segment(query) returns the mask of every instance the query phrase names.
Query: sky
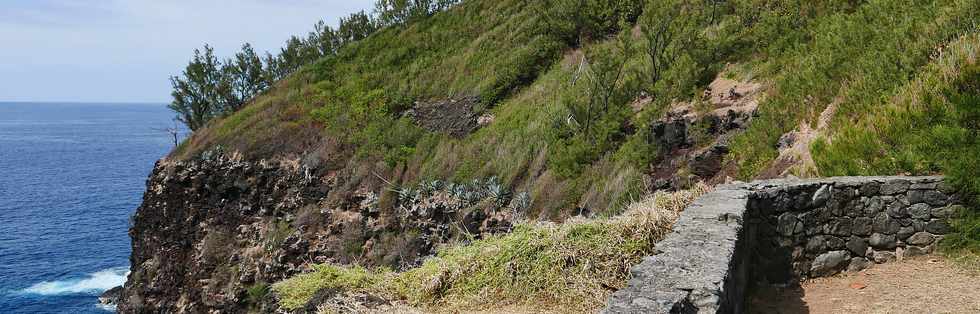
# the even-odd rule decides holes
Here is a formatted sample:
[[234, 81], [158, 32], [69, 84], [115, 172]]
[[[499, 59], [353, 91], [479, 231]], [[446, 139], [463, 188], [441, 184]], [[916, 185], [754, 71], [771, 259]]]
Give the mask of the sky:
[[188, 62], [194, 50], [207, 43], [213, 46], [218, 57], [230, 57], [247, 41], [260, 52], [276, 52], [291, 35], [304, 35], [313, 29], [313, 24], [321, 19], [335, 26], [341, 17], [360, 10], [371, 11], [373, 0], [15, 0], [0, 0], [0, 101], [93, 102], [136, 102], [165, 103], [170, 101], [170, 76], [179, 73]]

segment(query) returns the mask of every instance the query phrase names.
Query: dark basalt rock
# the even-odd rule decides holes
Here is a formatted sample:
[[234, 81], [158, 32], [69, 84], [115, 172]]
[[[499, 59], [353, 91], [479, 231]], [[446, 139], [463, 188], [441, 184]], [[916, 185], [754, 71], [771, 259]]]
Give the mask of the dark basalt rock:
[[479, 114], [475, 111], [480, 102], [479, 97], [462, 97], [429, 102], [418, 103], [411, 109], [403, 114], [410, 117], [421, 127], [430, 131], [448, 134], [448, 135], [459, 138], [469, 134], [475, 131], [480, 127], [479, 121]]
[[123, 286], [117, 286], [106, 291], [101, 294], [98, 299], [101, 304], [111, 306], [117, 306], [120, 302], [123, 290]]
[[311, 264], [331, 263], [400, 268], [416, 265], [425, 257], [433, 254], [436, 246], [464, 236], [448, 222], [464, 220], [462, 208], [453, 207], [467, 205], [467, 231], [478, 238], [491, 232], [506, 231], [510, 228], [509, 211], [495, 210], [504, 199], [487, 206], [475, 206], [484, 196], [465, 201], [419, 194], [394, 201], [395, 209], [379, 207], [379, 198], [373, 191], [382, 189], [363, 181], [354, 192], [339, 186], [350, 184], [326, 169], [306, 168], [297, 160], [245, 162], [220, 153], [194, 160], [158, 162], [148, 181], [142, 204], [134, 215], [130, 235], [132, 239], [131, 276], [122, 291], [118, 308], [120, 313], [238, 313], [250, 308], [275, 310], [274, 300], [251, 300], [247, 288], [260, 283], [273, 283], [308, 270]]

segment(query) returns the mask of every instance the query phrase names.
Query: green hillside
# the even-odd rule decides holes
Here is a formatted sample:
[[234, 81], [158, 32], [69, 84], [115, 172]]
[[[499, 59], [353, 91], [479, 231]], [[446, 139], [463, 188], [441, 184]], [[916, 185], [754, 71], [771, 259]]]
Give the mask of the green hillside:
[[[703, 90], [718, 76], [765, 86], [757, 114], [746, 131], [734, 138], [725, 166], [737, 179], [748, 180], [778, 169], [801, 175], [947, 174], [964, 192], [980, 192], [980, 155], [976, 53], [980, 43], [980, 3], [970, 0], [934, 1], [854, 0], [794, 1], [736, 0], [731, 1], [631, 0], [468, 0], [425, 18], [386, 27], [290, 75], [237, 112], [211, 122], [183, 144], [174, 156], [188, 159], [214, 147], [241, 152], [249, 159], [291, 156], [346, 174], [353, 183], [380, 176], [397, 185], [411, 185], [428, 180], [467, 181], [495, 176], [514, 192], [529, 192], [533, 201], [531, 217], [558, 220], [585, 209], [611, 214], [650, 191], [651, 165], [668, 153], [651, 138], [651, 126], [673, 103], [699, 103]], [[493, 120], [469, 135], [454, 136], [421, 128], [406, 112], [419, 104], [474, 98], [473, 113]], [[816, 131], [814, 142], [805, 146], [812, 160], [780, 169], [778, 144], [782, 135], [805, 127]], [[637, 99], [650, 99], [650, 104], [636, 108]]]

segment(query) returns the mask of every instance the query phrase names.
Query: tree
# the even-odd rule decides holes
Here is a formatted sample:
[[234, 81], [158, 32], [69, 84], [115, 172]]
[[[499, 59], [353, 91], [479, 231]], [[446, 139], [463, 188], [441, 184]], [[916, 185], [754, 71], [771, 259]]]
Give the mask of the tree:
[[265, 79], [268, 86], [272, 86], [275, 82], [280, 80], [285, 77], [288, 73], [287, 69], [282, 60], [279, 56], [266, 52], [263, 62], [265, 65], [265, 69], [263, 77]]
[[561, 176], [568, 178], [579, 174], [583, 167], [601, 158], [603, 153], [611, 150], [621, 144], [627, 133], [626, 122], [632, 114], [628, 104], [636, 96], [637, 86], [634, 71], [626, 64], [638, 53], [632, 42], [631, 32], [623, 31], [613, 43], [597, 45], [589, 48], [573, 78], [561, 93], [559, 100], [569, 114], [558, 125], [557, 141], [555, 145], [556, 153], [549, 157], [550, 166]]
[[338, 32], [329, 26], [324, 21], [320, 20], [314, 26], [314, 31], [309, 34], [307, 41], [309, 45], [313, 46], [319, 56], [326, 56], [335, 54], [342, 44], [342, 38]]
[[179, 120], [175, 118], [173, 121], [173, 127], [158, 128], [154, 128], [155, 131], [165, 132], [169, 134], [172, 138], [172, 142], [175, 148], [179, 146], [179, 141], [180, 129], [178, 124]]
[[619, 112], [631, 96], [629, 90], [621, 85], [626, 69], [626, 64], [633, 55], [635, 51], [628, 33], [620, 34], [614, 46], [598, 46], [587, 51], [587, 55], [583, 60], [582, 74], [585, 78], [587, 97], [578, 99], [565, 99], [565, 104], [577, 129], [576, 133], [582, 135], [594, 145], [599, 141], [593, 131], [594, 127], [611, 112]]
[[192, 130], [196, 130], [202, 127], [212, 118], [220, 114], [226, 100], [224, 98], [230, 85], [222, 74], [220, 62], [214, 55], [212, 46], [205, 45], [203, 51], [195, 49], [194, 56], [185, 69], [180, 77], [176, 76], [171, 77], [173, 101], [168, 107], [177, 114], [177, 119], [186, 125]]
[[375, 6], [375, 14], [380, 27], [384, 27], [404, 24], [416, 19], [427, 17], [435, 13], [449, 8], [460, 1], [456, 0], [379, 0]]
[[341, 18], [337, 32], [340, 44], [341, 45], [361, 40], [367, 37], [378, 29], [376, 22], [367, 14], [363, 11], [360, 11], [345, 18]]
[[233, 58], [221, 62], [215, 57], [212, 47], [206, 44], [203, 50], [195, 50], [194, 56], [181, 75], [171, 77], [173, 102], [168, 106], [176, 113], [178, 119], [193, 131], [202, 127], [212, 118], [231, 113], [241, 109], [248, 101], [280, 80], [304, 66], [324, 57], [336, 55], [343, 46], [364, 39], [383, 27], [405, 23], [414, 19], [426, 17], [455, 5], [460, 0], [379, 0], [376, 4], [376, 17], [361, 11], [341, 19], [339, 26], [335, 29], [320, 21], [314, 25], [314, 30], [305, 37], [292, 36], [277, 54], [267, 53], [261, 58], [247, 42]]
[[265, 73], [261, 59], [249, 43], [245, 43], [240, 52], [236, 54], [234, 59], [226, 61], [222, 71], [227, 81], [231, 82], [231, 94], [224, 97], [228, 102], [228, 107], [223, 109], [224, 112], [231, 112], [239, 110], [247, 101], [268, 88], [267, 80], [264, 77]]
[[648, 43], [646, 51], [651, 61], [650, 79], [652, 84], [659, 82], [667, 68], [675, 61], [679, 54], [688, 49], [699, 40], [698, 29], [704, 14], [703, 4], [698, 0], [654, 0], [649, 2], [646, 8], [647, 13], [641, 27]]
[[543, 0], [538, 3], [539, 7], [535, 9], [543, 12], [541, 20], [543, 27], [543, 32], [572, 46], [579, 46], [583, 40], [602, 38], [621, 29], [621, 27], [632, 25], [643, 9], [643, 0]]

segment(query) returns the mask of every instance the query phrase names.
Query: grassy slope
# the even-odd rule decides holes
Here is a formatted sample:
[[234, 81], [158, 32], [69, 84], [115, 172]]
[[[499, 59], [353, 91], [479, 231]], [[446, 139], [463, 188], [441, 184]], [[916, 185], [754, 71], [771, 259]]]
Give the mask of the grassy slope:
[[[830, 129], [838, 129], [840, 125], [852, 120], [876, 113], [882, 99], [907, 82], [930, 61], [930, 56], [936, 49], [965, 32], [977, 21], [975, 1], [918, 1], [913, 4], [906, 1], [874, 0], [852, 10], [821, 16], [813, 19], [799, 31], [776, 37], [775, 44], [769, 47], [768, 58], [754, 69], [756, 75], [773, 78], [775, 91], [761, 107], [760, 118], [753, 121], [753, 127], [733, 145], [742, 177], [751, 177], [763, 170], [776, 155], [775, 146], [779, 136], [795, 128], [804, 121], [816, 124], [818, 115], [832, 102], [840, 102], [839, 108]], [[889, 169], [878, 173], [895, 173], [897, 169]]]
[[[473, 0], [453, 9], [407, 26], [387, 29], [342, 50], [336, 57], [326, 58], [292, 76], [242, 110], [197, 133], [174, 154], [181, 158], [189, 158], [215, 145], [245, 152], [247, 157], [256, 159], [279, 155], [319, 153], [329, 166], [352, 169], [368, 166], [395, 178], [396, 183], [412, 184], [424, 179], [450, 179], [458, 181], [497, 176], [510, 188], [535, 193], [536, 206], [552, 217], [562, 216], [556, 209], [574, 207], [585, 190], [593, 186], [594, 178], [618, 178], [609, 197], [591, 197], [596, 208], [606, 208], [608, 204], [623, 201], [639, 184], [635, 170], [603, 164], [581, 176], [560, 178], [545, 173], [549, 142], [555, 140], [552, 128], [561, 106], [554, 102], [555, 91], [570, 78], [571, 68], [558, 66], [562, 53], [571, 49], [563, 38], [568, 35], [545, 30], [541, 21], [545, 10], [540, 2]], [[411, 107], [413, 102], [459, 96], [479, 96], [484, 108], [496, 115], [496, 123], [464, 139], [456, 139], [422, 130], [397, 114]]]
[[[647, 141], [647, 124], [661, 112], [668, 99], [620, 122], [636, 129], [602, 151], [579, 171], [559, 176], [551, 161], [571, 151], [558, 140], [557, 126], [567, 113], [559, 101], [564, 97], [582, 95], [581, 87], [569, 85], [583, 54], [598, 50], [617, 55], [613, 40], [597, 39], [574, 48], [559, 34], [544, 30], [542, 22], [547, 10], [535, 1], [503, 0], [470, 0], [449, 11], [404, 27], [387, 29], [293, 75], [240, 112], [216, 122], [184, 144], [175, 155], [186, 158], [218, 144], [255, 158], [304, 153], [318, 155], [328, 166], [345, 170], [353, 176], [370, 177], [371, 169], [405, 185], [428, 179], [466, 180], [496, 175], [511, 189], [531, 192], [535, 207], [545, 218], [561, 218], [577, 205], [611, 213], [642, 191], [643, 173], [657, 151]], [[699, 31], [712, 59], [680, 58], [665, 81], [644, 89], [667, 90], [666, 97], [687, 100], [726, 64], [734, 64], [732, 76], [763, 81], [772, 87], [749, 131], [735, 139], [731, 160], [742, 179], [751, 178], [770, 166], [778, 137], [804, 123], [811, 123], [833, 101], [841, 106], [832, 120], [830, 140], [816, 144], [814, 154], [821, 175], [920, 173], [950, 172], [963, 187], [978, 191], [975, 168], [954, 167], [941, 161], [970, 154], [967, 150], [952, 151], [940, 158], [929, 154], [931, 137], [908, 131], [932, 123], [931, 111], [907, 114], [881, 110], [902, 101], [895, 96], [914, 79], [928, 76], [935, 52], [967, 33], [976, 33], [978, 2], [969, 0], [907, 2], [901, 0], [774, 2], [745, 0], [728, 2], [714, 24]], [[416, 101], [466, 95], [480, 96], [486, 109], [497, 117], [494, 123], [461, 140], [423, 131], [398, 114]], [[629, 60], [623, 85], [650, 86], [643, 80], [648, 62], [642, 52]], [[646, 43], [642, 35], [630, 40], [641, 49]], [[882, 132], [880, 124], [896, 126]], [[933, 83], [940, 89], [948, 80]]]
[[[177, 154], [185, 158], [216, 144], [247, 152], [256, 158], [318, 149], [347, 169], [367, 162], [405, 183], [432, 178], [463, 180], [494, 175], [513, 188], [532, 192], [536, 207], [551, 216], [561, 216], [560, 210], [584, 204], [597, 209], [614, 208], [639, 187], [644, 169], [623, 140], [572, 178], [555, 175], [547, 161], [556, 154], [555, 123], [565, 113], [557, 99], [578, 92], [567, 87], [583, 52], [613, 43], [602, 39], [575, 48], [536, 29], [540, 10], [522, 9], [525, 1], [475, 1], [406, 28], [388, 29], [290, 77], [244, 110], [214, 124], [187, 142]], [[968, 0], [910, 2], [901, 0], [770, 2], [762, 9], [759, 1], [736, 1], [718, 24], [701, 31], [722, 43], [714, 47], [716, 64], [693, 64], [714, 73], [726, 63], [734, 63], [732, 76], [763, 81], [772, 87], [750, 129], [735, 141], [730, 161], [738, 167], [741, 178], [751, 178], [767, 168], [777, 153], [775, 147], [778, 137], [804, 123], [812, 123], [831, 102], [839, 105], [827, 135], [813, 146], [813, 155], [821, 175], [923, 174], [946, 173], [965, 191], [980, 192], [976, 155], [980, 155], [976, 140], [978, 126], [969, 119], [979, 104], [954, 92], [979, 94], [970, 90], [970, 71], [961, 70], [976, 65], [979, 2]], [[444, 286], [447, 298], [431, 298], [412, 285], [468, 267], [492, 273], [502, 266], [495, 257], [522, 248], [537, 248], [506, 257], [549, 255], [563, 243], [579, 244], [571, 251], [600, 247], [616, 251], [630, 248], [619, 243], [608, 247], [609, 228], [593, 236], [553, 238], [539, 229], [519, 228], [515, 234], [487, 239], [468, 246], [453, 248], [415, 271], [382, 274], [325, 267], [319, 275], [339, 272], [355, 284], [344, 288], [373, 289], [401, 297], [425, 306], [484, 298], [483, 302], [528, 303], [538, 296], [561, 302], [563, 296], [493, 294], [501, 288], [555, 292], [555, 272], [528, 272], [517, 282], [497, 282], [494, 276], [451, 277], [459, 282]], [[437, 99], [461, 95], [479, 95], [496, 122], [465, 138], [455, 139], [421, 130], [395, 114], [416, 100]], [[956, 227], [961, 232], [948, 243], [956, 248], [980, 248], [980, 217], [969, 213]], [[297, 305], [323, 285], [339, 284], [331, 276], [291, 291], [287, 283], [277, 288]], [[693, 95], [704, 82], [694, 78], [693, 83], [676, 88], [678, 98]], [[663, 108], [653, 108], [628, 121], [640, 127]], [[630, 70], [643, 72], [646, 61], [641, 56], [630, 62]], [[598, 231], [586, 225], [562, 227], [568, 230]], [[643, 38], [635, 38], [636, 45], [644, 46]], [[609, 262], [608, 256], [595, 261]]]

